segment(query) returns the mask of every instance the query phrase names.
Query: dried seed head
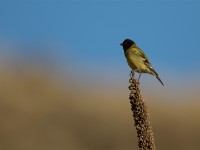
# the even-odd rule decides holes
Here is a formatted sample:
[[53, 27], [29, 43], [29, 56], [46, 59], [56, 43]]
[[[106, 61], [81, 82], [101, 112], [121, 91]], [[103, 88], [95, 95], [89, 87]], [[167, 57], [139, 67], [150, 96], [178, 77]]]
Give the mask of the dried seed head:
[[132, 71], [130, 74], [130, 78], [129, 82], [130, 84], [129, 89], [131, 92], [129, 96], [130, 101], [131, 105], [131, 109], [133, 112], [133, 117], [135, 122], [135, 126], [137, 131], [138, 142], [139, 150], [155, 150], [155, 145], [154, 141], [152, 128], [149, 120], [149, 116], [146, 105], [145, 104], [140, 93], [139, 82], [134, 78], [134, 74]]

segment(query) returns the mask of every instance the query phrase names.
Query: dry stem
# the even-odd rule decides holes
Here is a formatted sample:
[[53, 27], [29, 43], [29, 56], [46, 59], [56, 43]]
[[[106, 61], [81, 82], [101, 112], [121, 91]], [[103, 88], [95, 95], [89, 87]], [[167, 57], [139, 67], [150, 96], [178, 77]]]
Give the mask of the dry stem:
[[137, 132], [139, 150], [155, 150], [155, 145], [154, 141], [152, 128], [149, 119], [149, 115], [144, 101], [140, 93], [139, 83], [134, 77], [134, 73], [131, 72], [130, 75], [130, 81], [129, 79], [130, 84], [129, 89], [131, 90], [130, 97], [129, 97], [131, 105], [131, 109], [133, 112], [133, 116], [135, 123], [135, 125]]

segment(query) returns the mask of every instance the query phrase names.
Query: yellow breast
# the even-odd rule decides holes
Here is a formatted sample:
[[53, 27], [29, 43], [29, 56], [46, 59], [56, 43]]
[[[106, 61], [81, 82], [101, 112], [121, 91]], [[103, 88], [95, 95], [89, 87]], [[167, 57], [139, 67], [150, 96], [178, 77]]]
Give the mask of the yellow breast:
[[140, 73], [144, 72], [148, 72], [149, 70], [146, 66], [144, 62], [144, 59], [140, 57], [137, 53], [134, 53], [134, 49], [130, 49], [128, 50], [127, 50], [125, 54], [128, 64], [133, 71], [136, 71]]

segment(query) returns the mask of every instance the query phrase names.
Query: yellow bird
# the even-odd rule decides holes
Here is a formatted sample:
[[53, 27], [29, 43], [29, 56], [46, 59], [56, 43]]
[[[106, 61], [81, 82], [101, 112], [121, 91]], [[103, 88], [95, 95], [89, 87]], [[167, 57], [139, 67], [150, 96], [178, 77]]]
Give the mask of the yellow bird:
[[138, 47], [137, 46], [134, 41], [133, 41], [129, 39], [126, 39], [119, 45], [123, 46], [125, 56], [127, 60], [128, 64], [132, 70], [134, 72], [138, 72], [140, 74], [139, 79], [141, 75], [141, 73], [148, 73], [156, 77], [160, 82], [163, 86], [164, 86], [163, 82], [162, 82], [157, 73], [153, 68], [149, 60], [142, 50]]

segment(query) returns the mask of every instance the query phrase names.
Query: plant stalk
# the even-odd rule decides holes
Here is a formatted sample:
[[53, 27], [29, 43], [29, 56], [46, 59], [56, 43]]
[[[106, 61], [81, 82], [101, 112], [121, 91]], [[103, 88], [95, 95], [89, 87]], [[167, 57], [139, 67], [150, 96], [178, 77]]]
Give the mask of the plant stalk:
[[134, 78], [134, 74], [131, 70], [129, 83], [130, 83], [129, 89], [131, 92], [129, 97], [131, 105], [131, 109], [133, 112], [133, 117], [135, 124], [135, 125], [137, 132], [138, 142], [139, 150], [156, 150], [155, 145], [152, 128], [151, 123], [150, 125], [149, 114], [146, 105], [141, 95], [140, 89], [139, 86], [140, 83]]

